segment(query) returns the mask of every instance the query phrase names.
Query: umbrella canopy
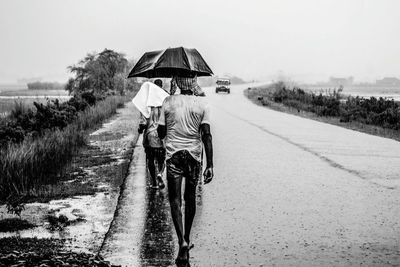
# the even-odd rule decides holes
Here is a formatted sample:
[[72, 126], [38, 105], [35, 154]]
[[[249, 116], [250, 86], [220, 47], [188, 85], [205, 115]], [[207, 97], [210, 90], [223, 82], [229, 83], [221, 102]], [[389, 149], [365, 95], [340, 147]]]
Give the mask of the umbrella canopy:
[[165, 50], [153, 51], [145, 53], [135, 65], [127, 77], [139, 77], [154, 78], [158, 77], [169, 78], [176, 76], [182, 77], [205, 76], [211, 76], [213, 72], [196, 49], [190, 49], [182, 47], [176, 48], [169, 48]]

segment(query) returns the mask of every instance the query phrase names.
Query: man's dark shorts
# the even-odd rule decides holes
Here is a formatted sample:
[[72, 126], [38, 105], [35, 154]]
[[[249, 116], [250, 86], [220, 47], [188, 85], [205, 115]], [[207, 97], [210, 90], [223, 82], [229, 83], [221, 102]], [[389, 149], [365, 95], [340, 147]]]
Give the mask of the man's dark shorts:
[[148, 158], [156, 158], [160, 160], [160, 161], [164, 161], [165, 160], [166, 152], [165, 148], [159, 147], [161, 148], [145, 147], [145, 152]]
[[181, 150], [173, 154], [171, 158], [166, 161], [167, 167], [167, 180], [173, 179], [186, 178], [186, 183], [191, 183], [196, 186], [198, 182], [200, 175], [202, 167], [200, 162], [194, 159], [189, 152], [185, 150]]

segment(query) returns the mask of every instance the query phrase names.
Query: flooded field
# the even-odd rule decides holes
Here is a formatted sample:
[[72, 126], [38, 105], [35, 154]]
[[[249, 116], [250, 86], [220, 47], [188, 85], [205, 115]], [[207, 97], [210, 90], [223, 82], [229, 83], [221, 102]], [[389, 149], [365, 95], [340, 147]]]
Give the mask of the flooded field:
[[[389, 99], [393, 99], [396, 101], [400, 101], [400, 86], [387, 87], [369, 86], [345, 86], [342, 93], [345, 95], [358, 96], [367, 98], [371, 97], [375, 97], [377, 98], [381, 97]], [[319, 85], [321, 86], [313, 85], [301, 85], [300, 87], [316, 92], [321, 92], [325, 93], [330, 90], [338, 89], [333, 86], [325, 86]]]
[[0, 118], [6, 116], [12, 110], [16, 103], [21, 103], [27, 107], [32, 107], [34, 102], [44, 103], [47, 102], [47, 99], [58, 99], [61, 101], [67, 101], [70, 97], [66, 91], [62, 90], [29, 90], [22, 89], [18, 90], [0, 91]]
[[27, 90], [28, 88], [26, 84], [0, 84], [0, 94], [3, 91], [14, 91], [23, 90]]
[[0, 90], [0, 96], [1, 98], [12, 97], [52, 97], [56, 96], [60, 97], [64, 97], [68, 96], [68, 92], [64, 90], [29, 90], [25, 89], [27, 90]]

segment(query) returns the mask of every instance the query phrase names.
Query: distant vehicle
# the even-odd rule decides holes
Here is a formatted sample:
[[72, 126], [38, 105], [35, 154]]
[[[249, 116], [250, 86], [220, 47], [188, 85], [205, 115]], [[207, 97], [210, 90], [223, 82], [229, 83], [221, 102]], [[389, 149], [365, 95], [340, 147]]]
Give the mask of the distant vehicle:
[[217, 84], [215, 92], [217, 93], [221, 92], [225, 92], [229, 94], [230, 94], [230, 89], [229, 85], [231, 84], [230, 80], [225, 78], [219, 78], [218, 80], [217, 78], [216, 84]]

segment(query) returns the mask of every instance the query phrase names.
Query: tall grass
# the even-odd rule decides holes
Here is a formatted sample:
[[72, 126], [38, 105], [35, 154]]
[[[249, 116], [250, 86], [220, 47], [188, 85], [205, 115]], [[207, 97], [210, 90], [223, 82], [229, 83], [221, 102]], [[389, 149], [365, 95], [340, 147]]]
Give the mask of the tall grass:
[[124, 102], [128, 99], [127, 97], [117, 96], [109, 97], [90, 108], [79, 114], [79, 115], [74, 124], [78, 126], [79, 129], [87, 130], [92, 128], [100, 123], [115, 113], [118, 108], [122, 107]]
[[26, 138], [22, 143], [16, 144], [11, 144], [0, 150], [0, 201], [4, 201], [23, 196], [29, 195], [31, 191], [36, 189], [42, 185], [56, 183], [60, 178], [65, 168], [79, 149], [85, 142], [85, 137], [88, 130], [92, 129], [111, 116], [116, 113], [117, 108], [122, 106], [126, 99], [125, 97], [117, 96], [111, 96], [80, 113], [75, 121], [63, 129], [59, 130], [48, 131], [40, 137], [36, 138]]

